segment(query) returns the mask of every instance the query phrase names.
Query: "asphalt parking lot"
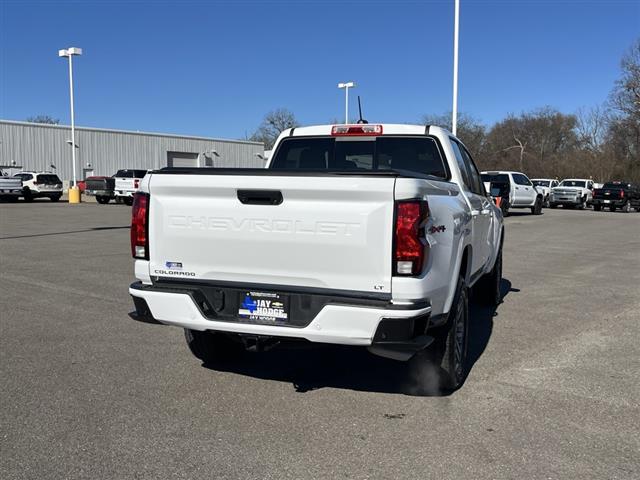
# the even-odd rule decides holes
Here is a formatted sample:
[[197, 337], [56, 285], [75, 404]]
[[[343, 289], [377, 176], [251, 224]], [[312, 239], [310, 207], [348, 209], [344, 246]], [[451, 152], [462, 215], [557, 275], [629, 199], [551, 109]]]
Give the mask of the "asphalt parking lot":
[[640, 214], [546, 209], [540, 218], [520, 213], [507, 218], [503, 285], [507, 296], [496, 312], [473, 307], [472, 371], [462, 389], [449, 396], [412, 396], [404, 388], [401, 365], [371, 355], [362, 349], [327, 347], [272, 350], [219, 370], [206, 369], [189, 353], [180, 329], [136, 323], [127, 317], [132, 305], [126, 288], [133, 279], [128, 230], [130, 208], [119, 205], [34, 203], [0, 204], [0, 382], [0, 476], [5, 479], [116, 478], [156, 479], [161, 478], [443, 478], [578, 478], [637, 479], [640, 472]]

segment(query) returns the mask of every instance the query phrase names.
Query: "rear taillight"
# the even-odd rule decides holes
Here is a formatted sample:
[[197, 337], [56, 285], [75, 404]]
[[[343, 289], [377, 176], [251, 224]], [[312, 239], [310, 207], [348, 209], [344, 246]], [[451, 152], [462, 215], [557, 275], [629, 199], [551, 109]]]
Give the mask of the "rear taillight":
[[132, 217], [130, 234], [132, 255], [134, 258], [145, 259], [149, 259], [148, 238], [149, 199], [149, 195], [141, 192], [134, 193], [134, 199], [132, 209]]
[[418, 200], [412, 200], [410, 201], [400, 201], [396, 203], [395, 245], [394, 260], [394, 274], [399, 275], [416, 275], [420, 273], [425, 262], [425, 250], [426, 244], [424, 226], [428, 218], [428, 206], [426, 202]]
[[139, 188], [139, 179], [134, 179], [134, 188], [137, 189]]
[[620, 190], [620, 198], [624, 198], [624, 190]]

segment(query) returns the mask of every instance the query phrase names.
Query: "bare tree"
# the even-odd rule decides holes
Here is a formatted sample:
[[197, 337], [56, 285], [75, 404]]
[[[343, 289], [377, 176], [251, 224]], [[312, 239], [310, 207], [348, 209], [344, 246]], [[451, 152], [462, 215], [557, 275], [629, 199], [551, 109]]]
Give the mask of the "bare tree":
[[291, 128], [299, 126], [299, 123], [292, 112], [284, 108], [280, 108], [268, 113], [264, 118], [257, 130], [250, 136], [250, 140], [264, 143], [266, 149], [272, 148], [275, 141], [282, 131]]
[[31, 123], [50, 124], [56, 125], [59, 124], [59, 119], [56, 119], [48, 115], [35, 115], [37, 116], [32, 116], [27, 118], [26, 121]]

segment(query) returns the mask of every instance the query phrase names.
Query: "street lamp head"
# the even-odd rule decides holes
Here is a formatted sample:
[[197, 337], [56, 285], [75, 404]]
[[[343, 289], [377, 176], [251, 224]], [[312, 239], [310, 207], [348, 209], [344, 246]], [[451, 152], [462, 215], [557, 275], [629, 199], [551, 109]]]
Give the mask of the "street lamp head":
[[340, 83], [338, 84], [338, 88], [351, 88], [355, 87], [355, 83], [353, 82], [348, 82], [344, 83]]
[[77, 47], [71, 47], [67, 49], [62, 49], [58, 51], [59, 57], [68, 57], [74, 55], [82, 55], [82, 49]]

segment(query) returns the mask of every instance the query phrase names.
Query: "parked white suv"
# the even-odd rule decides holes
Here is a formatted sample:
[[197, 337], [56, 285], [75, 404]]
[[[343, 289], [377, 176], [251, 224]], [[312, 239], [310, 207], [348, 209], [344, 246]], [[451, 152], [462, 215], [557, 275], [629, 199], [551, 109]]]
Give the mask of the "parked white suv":
[[550, 202], [550, 208], [557, 208], [558, 205], [571, 208], [577, 207], [585, 210], [591, 204], [593, 197], [594, 181], [589, 179], [565, 179], [556, 187], [551, 189]]
[[149, 173], [143, 180], [132, 209], [131, 245], [137, 280], [129, 289], [135, 305], [132, 319], [183, 327], [191, 352], [207, 364], [219, 361], [233, 348], [264, 349], [283, 339], [303, 339], [313, 342], [366, 346], [373, 353], [398, 360], [410, 360], [418, 369], [436, 362], [444, 388], [457, 388], [464, 381], [469, 330], [468, 288], [478, 285], [478, 299], [494, 306], [500, 302], [503, 226], [501, 213], [485, 192], [480, 175], [464, 145], [449, 132], [434, 126], [362, 124], [358, 125], [328, 125], [288, 129], [280, 135], [266, 169], [235, 169], [169, 168]]
[[551, 189], [557, 187], [560, 181], [553, 179], [530, 179], [537, 191], [539, 191], [543, 196], [543, 207], [549, 207], [549, 204]]
[[480, 174], [488, 192], [493, 186], [499, 185], [508, 197], [508, 205], [507, 209], [518, 208], [530, 208], [532, 214], [537, 215], [542, 214], [543, 198], [541, 193], [537, 191], [533, 184], [526, 175], [520, 172], [510, 171], [485, 171]]
[[14, 177], [20, 178], [22, 182], [22, 195], [27, 202], [31, 202], [34, 198], [45, 197], [50, 199], [51, 201], [56, 202], [62, 197], [63, 191], [63, 187], [62, 182], [58, 176], [50, 172], [42, 172], [24, 171], [14, 175]]
[[128, 205], [132, 205], [133, 201], [133, 195], [138, 189], [141, 181], [148, 171], [141, 169], [123, 169], [118, 171], [114, 176], [115, 180], [114, 195], [117, 203], [121, 203], [123, 202]]

